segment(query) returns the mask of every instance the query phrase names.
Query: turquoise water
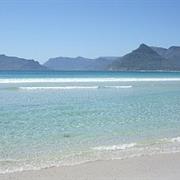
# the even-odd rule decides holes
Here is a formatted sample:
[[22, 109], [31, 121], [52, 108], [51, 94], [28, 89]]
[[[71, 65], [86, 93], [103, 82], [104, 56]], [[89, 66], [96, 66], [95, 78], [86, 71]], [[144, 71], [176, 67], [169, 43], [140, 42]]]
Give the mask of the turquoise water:
[[101, 159], [120, 159], [147, 154], [173, 152], [180, 151], [180, 72], [164, 73], [160, 72], [154, 73], [147, 73], [143, 72], [139, 73], [111, 72], [28, 72], [4, 71], [0, 73], [0, 173], [5, 173], [33, 169], [39, 169], [52, 166], [71, 165]]

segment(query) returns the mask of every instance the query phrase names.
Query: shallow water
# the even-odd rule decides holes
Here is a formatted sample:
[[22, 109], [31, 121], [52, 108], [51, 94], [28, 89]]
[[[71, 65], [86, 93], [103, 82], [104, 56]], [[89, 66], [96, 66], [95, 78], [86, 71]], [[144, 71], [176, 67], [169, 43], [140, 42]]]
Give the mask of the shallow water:
[[160, 72], [154, 73], [97, 72], [28, 72], [4, 71], [0, 73], [0, 173], [4, 173], [32, 169], [38, 169], [51, 166], [70, 165], [100, 159], [106, 159], [123, 158], [145, 154], [180, 151], [180, 73], [164, 73]]

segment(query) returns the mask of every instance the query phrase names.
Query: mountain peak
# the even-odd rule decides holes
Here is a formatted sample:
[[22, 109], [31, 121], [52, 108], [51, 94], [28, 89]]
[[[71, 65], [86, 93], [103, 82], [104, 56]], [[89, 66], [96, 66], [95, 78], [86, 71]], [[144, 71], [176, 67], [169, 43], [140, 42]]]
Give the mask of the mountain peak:
[[140, 44], [139, 48], [149, 48], [149, 46], [143, 43], [141, 44]]
[[74, 58], [77, 59], [88, 59], [81, 56], [77, 56], [77, 57]]
[[140, 44], [140, 45], [137, 49], [132, 52], [137, 53], [144, 53], [153, 54], [157, 54], [152, 48], [145, 44]]
[[120, 59], [115, 61], [110, 68], [114, 70], [158, 70], [162, 68], [162, 62], [164, 59], [150, 47], [145, 44], [141, 44], [137, 49], [128, 54], [127, 54]]
[[151, 47], [150, 47], [147, 45], [142, 43], [142, 45], [141, 43], [137, 50], [141, 50], [145, 51], [148, 50], [152, 50]]

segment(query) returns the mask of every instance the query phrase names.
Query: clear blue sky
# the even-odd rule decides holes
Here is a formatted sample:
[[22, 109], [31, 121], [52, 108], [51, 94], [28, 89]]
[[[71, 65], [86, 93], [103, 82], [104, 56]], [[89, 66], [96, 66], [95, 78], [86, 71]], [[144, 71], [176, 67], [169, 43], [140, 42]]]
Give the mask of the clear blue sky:
[[120, 56], [136, 48], [139, 44], [143, 42], [149, 45], [168, 47], [172, 45], [180, 45], [180, 0], [0, 0], [0, 54], [12, 55], [27, 58], [32, 58], [44, 63], [49, 57], [64, 56], [83, 56], [87, 57], [108, 56]]

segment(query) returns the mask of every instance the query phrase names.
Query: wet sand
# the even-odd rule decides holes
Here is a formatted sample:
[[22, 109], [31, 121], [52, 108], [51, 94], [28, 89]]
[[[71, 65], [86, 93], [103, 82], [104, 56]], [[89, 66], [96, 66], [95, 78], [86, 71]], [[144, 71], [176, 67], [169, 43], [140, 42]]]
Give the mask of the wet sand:
[[32, 171], [26, 171], [0, 175], [0, 180], [108, 180], [150, 180], [180, 180], [180, 153], [173, 153], [171, 154], [165, 154], [146, 156], [130, 158], [130, 159], [119, 160], [97, 161], [73, 166], [63, 167], [54, 167], [40, 170]]

